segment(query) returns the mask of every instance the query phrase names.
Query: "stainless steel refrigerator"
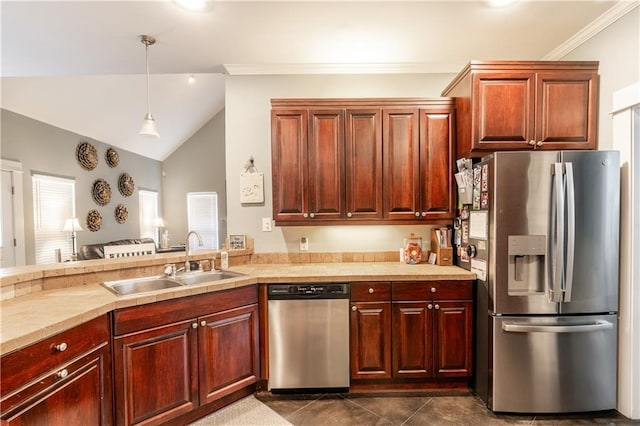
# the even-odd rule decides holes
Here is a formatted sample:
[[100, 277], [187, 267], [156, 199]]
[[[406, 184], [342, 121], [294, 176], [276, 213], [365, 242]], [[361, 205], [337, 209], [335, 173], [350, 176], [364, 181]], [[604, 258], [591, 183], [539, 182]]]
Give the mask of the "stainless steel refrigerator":
[[592, 151], [542, 151], [538, 152], [496, 152], [474, 165], [473, 202], [470, 213], [468, 250], [471, 270], [477, 273], [476, 356], [475, 390], [491, 410], [503, 412], [550, 413], [591, 411], [614, 409], [616, 404], [619, 208], [620, 165], [618, 152]]

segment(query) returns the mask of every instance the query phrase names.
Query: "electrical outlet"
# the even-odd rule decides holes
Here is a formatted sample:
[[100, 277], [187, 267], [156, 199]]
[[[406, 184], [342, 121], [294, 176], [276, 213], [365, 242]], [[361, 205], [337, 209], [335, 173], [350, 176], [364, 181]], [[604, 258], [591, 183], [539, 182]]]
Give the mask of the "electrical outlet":
[[308, 251], [309, 249], [309, 242], [307, 237], [301, 237], [300, 240], [300, 251]]
[[262, 218], [262, 231], [267, 232], [271, 232], [272, 230], [272, 219], [269, 217], [265, 217], [267, 218]]

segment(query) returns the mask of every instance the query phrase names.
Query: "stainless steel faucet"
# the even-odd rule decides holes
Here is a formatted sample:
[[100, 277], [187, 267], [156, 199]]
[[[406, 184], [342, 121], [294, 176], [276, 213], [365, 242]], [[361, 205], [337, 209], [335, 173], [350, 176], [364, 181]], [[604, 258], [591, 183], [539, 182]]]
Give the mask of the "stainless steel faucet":
[[203, 240], [200, 234], [196, 231], [189, 231], [186, 237], [185, 254], [185, 272], [188, 272], [190, 269], [189, 254], [190, 256], [190, 246], [189, 239], [191, 235], [195, 235], [198, 239], [199, 246], [203, 246], [204, 245]]

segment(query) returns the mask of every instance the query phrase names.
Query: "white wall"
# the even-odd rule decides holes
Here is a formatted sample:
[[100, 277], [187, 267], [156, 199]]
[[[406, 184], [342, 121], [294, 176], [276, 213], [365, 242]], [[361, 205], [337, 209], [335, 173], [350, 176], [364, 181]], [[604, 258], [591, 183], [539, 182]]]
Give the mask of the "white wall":
[[[300, 236], [309, 238], [309, 251], [373, 251], [394, 250], [402, 246], [402, 238], [412, 232], [428, 241], [430, 227], [424, 225], [408, 226], [333, 226], [311, 227], [274, 227], [272, 232], [262, 232], [261, 227], [261, 217], [272, 217], [270, 105], [270, 98], [326, 98], [417, 97], [439, 97], [442, 90], [455, 75], [443, 74], [413, 75], [318, 75], [228, 76], [226, 82], [226, 162], [228, 229], [229, 234], [245, 233], [255, 238], [255, 252], [298, 252]], [[265, 174], [265, 203], [260, 205], [241, 205], [239, 194], [239, 175], [244, 169], [244, 165], [252, 155], [255, 160], [256, 167]]]

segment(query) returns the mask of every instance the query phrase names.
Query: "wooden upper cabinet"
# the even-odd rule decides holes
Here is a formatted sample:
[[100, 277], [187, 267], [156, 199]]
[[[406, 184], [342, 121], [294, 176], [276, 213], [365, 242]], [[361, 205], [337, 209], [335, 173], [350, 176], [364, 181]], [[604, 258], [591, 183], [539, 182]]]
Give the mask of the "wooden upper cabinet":
[[308, 211], [307, 144], [307, 110], [300, 109], [298, 110], [272, 110], [271, 123], [272, 140], [278, 143], [272, 143], [272, 155], [273, 207], [274, 217], [284, 220], [300, 220], [304, 212]]
[[455, 212], [455, 187], [452, 177], [454, 168], [455, 130], [455, 111], [450, 108], [420, 109], [420, 172], [421, 218], [432, 219], [450, 219]]
[[382, 187], [383, 183], [382, 162], [382, 111], [379, 107], [369, 109], [346, 109], [346, 137], [345, 142], [346, 164], [346, 217], [351, 220], [364, 219], [382, 219]]
[[441, 98], [409, 98], [405, 99], [272, 99], [272, 145], [273, 207], [274, 217], [277, 225], [302, 225], [408, 223], [428, 220], [442, 224], [454, 217], [453, 158], [454, 137], [452, 127], [455, 120], [453, 100]]
[[307, 162], [309, 177], [309, 185], [308, 189], [309, 199], [309, 209], [303, 215], [308, 214], [309, 219], [335, 219], [344, 217], [344, 109], [330, 109], [328, 110], [309, 110], [309, 124], [307, 153], [308, 157]]
[[597, 149], [598, 91], [598, 62], [540, 61], [471, 61], [443, 92], [443, 96], [455, 97], [457, 110], [457, 157], [479, 157], [496, 150], [518, 150]]
[[383, 110], [384, 135], [383, 139], [385, 156], [384, 161], [384, 216], [393, 219], [415, 219], [419, 216], [420, 202], [420, 152], [418, 134], [419, 119], [417, 107], [416, 108]]

